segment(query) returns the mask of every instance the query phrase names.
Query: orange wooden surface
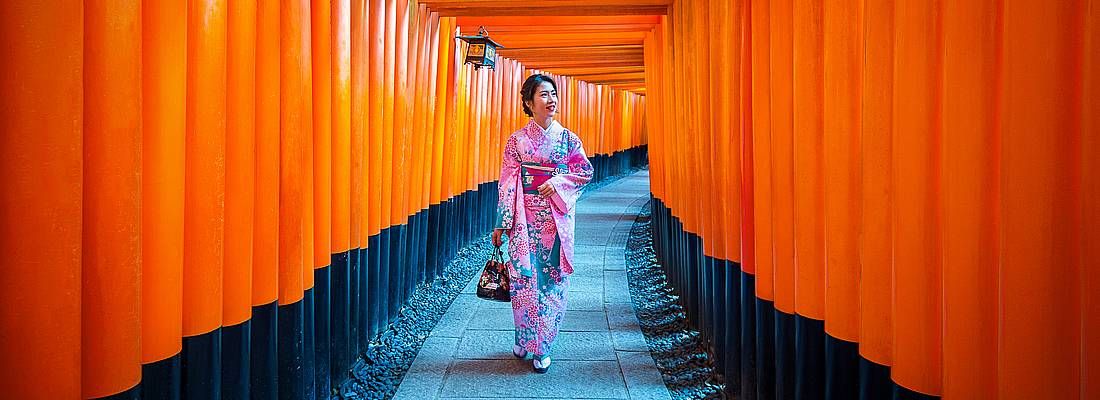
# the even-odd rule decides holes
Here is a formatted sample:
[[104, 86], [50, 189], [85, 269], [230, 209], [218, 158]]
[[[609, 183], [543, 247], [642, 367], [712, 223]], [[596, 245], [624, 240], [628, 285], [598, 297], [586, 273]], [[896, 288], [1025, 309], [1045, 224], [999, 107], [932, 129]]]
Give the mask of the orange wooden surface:
[[[365, 145], [365, 158], [368, 160], [364, 170], [368, 179], [364, 189], [367, 195], [369, 230], [365, 235], [373, 236], [386, 226], [388, 219], [383, 212], [383, 165], [378, 164], [383, 161], [385, 151], [382, 146], [384, 130], [384, 116], [387, 112], [385, 108], [385, 79], [386, 73], [384, 60], [386, 23], [387, 19], [386, 7], [383, 0], [370, 0], [367, 18], [369, 18], [369, 76], [367, 90], [369, 94], [368, 135]], [[366, 247], [364, 235], [362, 247]]]
[[[0, 253], [5, 255], [0, 265], [0, 350], [0, 392], [14, 398], [37, 399], [78, 398], [81, 394], [81, 305], [79, 301], [81, 290], [83, 185], [83, 51], [85, 39], [80, 1], [60, 1], [44, 5], [25, 2], [0, 2], [0, 40], [9, 59], [0, 64], [0, 130], [0, 181], [6, 189], [0, 199]], [[20, 22], [34, 19], [34, 25]]]
[[[1100, 335], [1100, 274], [1088, 273], [1100, 269], [1100, 202], [1087, 200], [1100, 198], [1100, 160], [1089, 155], [1100, 154], [1100, 113], [1088, 111], [1098, 109], [1100, 92], [1100, 21], [1093, 1], [1090, 15], [1086, 17], [1083, 49], [1082, 88], [1081, 168], [1081, 199], [1082, 212], [1081, 225], [1081, 265], [1079, 269], [1081, 290], [1082, 341], [1081, 365], [1091, 366], [1100, 365]], [[1100, 398], [1100, 368], [1083, 368], [1081, 380], [1081, 398]]]
[[427, 135], [423, 127], [426, 119], [424, 105], [427, 97], [424, 92], [427, 85], [425, 77], [427, 73], [425, 57], [425, 40], [427, 35], [425, 30], [429, 22], [424, 8], [410, 4], [410, 39], [408, 44], [409, 50], [409, 74], [408, 95], [410, 99], [410, 108], [407, 120], [409, 124], [409, 182], [407, 205], [409, 214], [416, 214], [424, 209], [422, 202], [423, 197], [424, 167], [424, 144]]
[[943, 18], [944, 34], [944, 87], [943, 112], [944, 135], [943, 140], [943, 294], [943, 396], [950, 398], [982, 398], [997, 391], [997, 332], [998, 284], [991, 277], [996, 276], [1001, 250], [999, 236], [1000, 219], [997, 207], [991, 205], [1000, 203], [1000, 155], [990, 150], [1000, 148], [1001, 133], [999, 100], [1002, 57], [1001, 5], [996, 1], [944, 2]]
[[[702, 182], [700, 187], [713, 188], [723, 188], [715, 181], [721, 168], [706, 168], [705, 165], [714, 165], [716, 158], [715, 148], [723, 146], [717, 143], [723, 140], [717, 130], [718, 126], [714, 120], [715, 111], [720, 110], [716, 101], [718, 88], [715, 84], [719, 75], [716, 64], [711, 59], [715, 44], [720, 43], [719, 36], [715, 34], [718, 23], [714, 10], [714, 4], [708, 3], [708, 7], [698, 9], [698, 20], [695, 26], [700, 56], [697, 61], [706, 66], [698, 76], [698, 122], [702, 131], [709, 139], [705, 141], [713, 145], [702, 145], [699, 159]], [[703, 254], [710, 257], [719, 258], [725, 256], [725, 246], [722, 230], [724, 219], [717, 219], [713, 217], [715, 211], [722, 212], [717, 201], [707, 196], [700, 196], [701, 224], [705, 233], [703, 237]], [[729, 63], [738, 66], [739, 64]]]
[[302, 268], [303, 290], [310, 290], [314, 285], [314, 207], [314, 135], [312, 83], [312, 29], [311, 25], [312, 13], [309, 0], [303, 0], [302, 7], [302, 27], [300, 31], [300, 50], [302, 59], [298, 73], [301, 84], [300, 92], [301, 126], [300, 140], [301, 169], [302, 225]]
[[142, 296], [142, 363], [157, 362], [179, 353], [182, 347], [182, 277], [183, 257], [185, 153], [185, 114], [187, 50], [186, 46], [187, 20], [178, 16], [186, 14], [186, 4], [182, 2], [168, 3], [148, 1], [142, 3], [142, 138], [142, 293], [153, 294]]
[[[771, 79], [769, 34], [770, 30], [770, 2], [753, 2], [751, 6], [751, 54], [752, 76], [751, 93], [753, 106], [751, 114], [743, 118], [752, 118], [753, 130], [753, 168], [754, 184], [753, 191], [755, 234], [754, 238], [756, 262], [756, 297], [766, 300], [774, 300], [775, 256], [773, 252], [773, 206], [771, 116]], [[738, 177], [731, 177], [727, 184], [735, 183]]]
[[[84, 103], [82, 253], [82, 263], [80, 296], [69, 300], [81, 303], [82, 397], [101, 397], [126, 390], [139, 383], [141, 354], [141, 312], [135, 305], [141, 303], [141, 143], [141, 4], [107, 1], [91, 1], [85, 3], [84, 46]], [[54, 290], [47, 290], [37, 295], [56, 296]]]
[[753, 143], [752, 136], [753, 128], [751, 116], [752, 99], [751, 92], [752, 73], [751, 66], [751, 6], [745, 5], [734, 10], [734, 15], [740, 23], [736, 31], [741, 43], [737, 52], [740, 69], [740, 76], [737, 93], [737, 112], [739, 120], [740, 146], [736, 152], [730, 150], [730, 158], [737, 158], [732, 167], [737, 171], [736, 176], [742, 176], [742, 185], [730, 185], [740, 190], [735, 197], [740, 201], [735, 207], [740, 209], [739, 213], [730, 215], [731, 218], [739, 218], [740, 230], [734, 230], [731, 236], [729, 252], [739, 254], [742, 273], [755, 274], [756, 267], [755, 250], [755, 224], [752, 211], [754, 206], [753, 201]]
[[776, 309], [792, 315], [795, 311], [794, 245], [793, 152], [793, 68], [792, 64], [793, 38], [793, 5], [791, 0], [779, 0], [771, 4], [770, 36], [771, 50], [771, 114], [772, 164], [774, 248], [774, 302]]
[[226, 178], [225, 209], [225, 223], [224, 294], [222, 324], [228, 326], [240, 324], [250, 318], [252, 301], [253, 230], [255, 196], [256, 84], [256, 7], [253, 3], [235, 2], [229, 5], [227, 21], [227, 69], [226, 144], [225, 174]]
[[393, 130], [386, 130], [393, 135], [392, 160], [392, 173], [391, 184], [385, 186], [390, 189], [391, 201], [391, 225], [403, 225], [407, 224], [408, 208], [409, 164], [408, 166], [409, 152], [407, 146], [409, 131], [409, 96], [408, 92], [409, 64], [409, 27], [410, 21], [408, 0], [397, 0], [395, 7], [396, 24], [390, 29], [394, 29], [395, 41], [393, 45], [395, 52], [394, 64], [393, 111]]
[[893, 219], [891, 204], [894, 197], [892, 175], [893, 161], [891, 157], [893, 145], [892, 141], [894, 84], [894, 5], [892, 1], [866, 0], [864, 4], [864, 44], [865, 54], [863, 63], [861, 125], [862, 216], [861, 221], [863, 235], [860, 244], [861, 269], [860, 274], [860, 356], [881, 365], [893, 365], [892, 267]]
[[191, 0], [188, 5], [186, 129], [183, 292], [183, 336], [188, 337], [207, 333], [221, 326], [224, 296], [223, 281], [225, 218], [224, 198], [225, 190], [226, 122], [227, 88], [226, 82], [227, 62], [227, 8], [224, 0]]
[[384, 37], [382, 53], [383, 57], [382, 104], [381, 115], [382, 123], [380, 147], [381, 155], [381, 165], [373, 166], [381, 171], [381, 178], [378, 188], [381, 198], [381, 228], [387, 228], [393, 225], [396, 219], [393, 211], [394, 163], [395, 114], [396, 66], [396, 41], [397, 7], [396, 1], [387, 1], [385, 5], [383, 37]]
[[445, 139], [444, 130], [446, 126], [446, 111], [449, 89], [447, 84], [450, 72], [451, 61], [447, 55], [453, 40], [448, 36], [453, 19], [439, 18], [439, 29], [435, 39], [438, 44], [438, 51], [433, 55], [436, 59], [436, 81], [434, 99], [433, 138], [431, 149], [432, 159], [431, 158], [430, 199], [431, 204], [438, 204], [446, 199], [442, 192], [443, 158], [443, 146]]
[[939, 2], [915, 1], [897, 2], [895, 17], [896, 36], [893, 137], [892, 157], [894, 161], [892, 176], [894, 181], [893, 272], [894, 357], [891, 375], [894, 381], [907, 388], [924, 394], [937, 395], [941, 394], [941, 327], [942, 292], [941, 277], [942, 245], [941, 187], [942, 33]]
[[[351, 147], [351, 93], [350, 89], [351, 77], [351, 0], [339, 0], [331, 3], [330, 51], [331, 63], [331, 126], [331, 196], [331, 252], [335, 254], [359, 247], [358, 237], [353, 244], [349, 237], [354, 226], [357, 233], [361, 226], [359, 221], [366, 218], [360, 215], [358, 219], [351, 216], [353, 208], [360, 206], [351, 202], [353, 187], [351, 177], [352, 154]], [[359, 208], [355, 211], [362, 214], [365, 210]]]
[[824, 84], [823, 75], [824, 56], [823, 39], [824, 17], [822, 0], [796, 0], [794, 4], [793, 63], [794, 110], [793, 125], [795, 284], [795, 310], [800, 315], [819, 320], [824, 318], [825, 275], [823, 141], [824, 112], [823, 105]]
[[349, 151], [350, 163], [349, 181], [350, 189], [350, 249], [367, 248], [368, 228], [365, 222], [369, 222], [367, 213], [369, 186], [364, 184], [368, 179], [369, 149], [369, 122], [372, 117], [368, 112], [369, 100], [369, 74], [367, 58], [369, 53], [370, 37], [366, 35], [371, 27], [366, 1], [350, 0], [349, 68], [350, 100], [349, 104], [350, 120], [349, 124], [350, 134], [350, 147]]
[[286, 305], [294, 303], [302, 299], [304, 287], [303, 268], [303, 217], [304, 205], [303, 180], [304, 146], [303, 117], [303, 71], [309, 60], [303, 52], [302, 31], [309, 20], [306, 10], [307, 0], [294, 0], [280, 6], [280, 99], [279, 206], [278, 232], [279, 304]]
[[256, 121], [256, 178], [254, 235], [253, 239], [252, 306], [269, 304], [278, 298], [279, 274], [278, 262], [279, 252], [278, 246], [280, 211], [279, 199], [280, 187], [280, 98], [281, 71], [280, 62], [280, 12], [277, 2], [263, 2], [257, 4]]
[[5, 189], [0, 199], [0, 252], [4, 255], [0, 277], [0, 371], [0, 390], [7, 396], [24, 399], [72, 399], [80, 396], [81, 382], [80, 306], [81, 280], [81, 213], [83, 209], [83, 164], [84, 91], [83, 86], [85, 37], [80, 1], [59, 1], [50, 3], [0, 2], [0, 39], [8, 59], [0, 65], [0, 181]]
[[1044, 2], [1040, 1], [1022, 1], [1004, 4], [1004, 43], [1012, 47], [1004, 49], [1001, 158], [1001, 262], [998, 280], [1002, 295], [998, 318], [998, 397], [1002, 399], [1049, 398], [1077, 398], [1081, 396], [1082, 370], [1095, 366], [1081, 365], [1080, 268], [1080, 203], [1081, 149], [1082, 93], [1081, 68], [1085, 4], [1081, 1]]
[[860, 165], [861, 83], [860, 79], [863, 61], [863, 10], [860, 3], [842, 0], [826, 0], [823, 5], [824, 18], [823, 39], [824, 45], [823, 76], [830, 78], [824, 80], [823, 124], [824, 129], [823, 146], [825, 243], [825, 283], [824, 314], [826, 332], [836, 338], [857, 343], [859, 335], [859, 291], [860, 277], [859, 248], [861, 209], [859, 199], [862, 194]]
[[311, 5], [311, 52], [313, 131], [313, 163], [314, 181], [313, 202], [314, 250], [312, 255], [313, 267], [321, 268], [330, 265], [332, 250], [332, 198], [333, 194], [332, 173], [332, 124], [333, 120], [332, 71], [332, 1], [312, 0]]

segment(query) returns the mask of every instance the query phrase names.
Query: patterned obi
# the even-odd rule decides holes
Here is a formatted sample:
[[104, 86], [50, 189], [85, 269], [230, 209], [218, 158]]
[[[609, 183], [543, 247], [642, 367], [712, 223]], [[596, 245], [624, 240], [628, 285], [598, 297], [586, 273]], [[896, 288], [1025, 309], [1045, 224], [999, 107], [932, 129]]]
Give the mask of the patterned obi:
[[566, 173], [569, 167], [565, 164], [525, 162], [521, 164], [521, 181], [523, 185], [523, 192], [526, 194], [538, 194], [538, 188], [553, 176]]

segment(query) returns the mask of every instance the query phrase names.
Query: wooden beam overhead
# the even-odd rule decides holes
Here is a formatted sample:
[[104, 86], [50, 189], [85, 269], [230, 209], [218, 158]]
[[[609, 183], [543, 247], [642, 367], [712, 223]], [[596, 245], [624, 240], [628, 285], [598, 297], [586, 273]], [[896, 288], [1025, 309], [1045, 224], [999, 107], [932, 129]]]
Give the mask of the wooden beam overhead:
[[614, 81], [644, 81], [645, 77], [644, 72], [630, 72], [626, 73], [597, 73], [595, 74], [589, 73], [573, 75], [574, 78], [593, 82], [600, 82], [605, 81], [609, 82]]
[[646, 33], [652, 30], [655, 25], [649, 24], [606, 24], [602, 25], [534, 25], [512, 26], [486, 26], [482, 25], [461, 27], [461, 35], [476, 35], [480, 27], [484, 27], [490, 36], [494, 38], [501, 34], [544, 34], [571, 33], [638, 32]]
[[595, 58], [618, 57], [633, 57], [644, 56], [644, 49], [640, 46], [589, 46], [587, 47], [569, 47], [535, 48], [514, 49], [504, 48], [498, 50], [498, 54], [504, 57], [516, 60], [549, 59], [576, 59]]
[[592, 32], [519, 33], [490, 34], [491, 38], [502, 45], [504, 49], [542, 48], [551, 47], [584, 47], [610, 45], [642, 45], [647, 32], [600, 32], [594, 31]]
[[645, 66], [644, 39], [661, 20], [674, 0], [421, 0], [420, 4], [444, 17], [455, 16], [460, 33], [464, 35], [476, 34], [479, 27], [484, 26], [492, 39], [504, 47], [497, 50], [500, 56], [520, 62], [528, 69], [544, 71], [592, 83], [606, 85], [619, 89], [645, 92]]
[[545, 35], [536, 39], [518, 40], [512, 39], [505, 41], [498, 40], [495, 36], [492, 38], [506, 48], [511, 49], [517, 49], [540, 48], [556, 46], [569, 46], [582, 47], [612, 45], [641, 45], [645, 43], [642, 39], [626, 38], [603, 38], [595, 37], [573, 38], [567, 40], [563, 40], [553, 36]]
[[603, 67], [626, 66], [635, 67], [640, 66], [644, 66], [644, 61], [641, 57], [636, 59], [604, 60], [556, 60], [532, 61], [523, 63], [525, 67], [530, 68], [548, 69], [558, 67]]
[[558, 16], [526, 15], [522, 16], [456, 17], [456, 24], [463, 29], [470, 28], [476, 31], [478, 26], [512, 27], [539, 26], [599, 25], [648, 25], [653, 26], [659, 24], [661, 20], [660, 15], [625, 15], [603, 16]]
[[557, 67], [546, 71], [559, 75], [574, 77], [583, 74], [602, 74], [617, 73], [640, 72], [645, 72], [645, 66], [624, 66], [622, 67]]
[[544, 0], [540, 1], [518, 0], [423, 0], [419, 3], [427, 6], [430, 10], [444, 16], [581, 16], [647, 15], [666, 15], [673, 0]]

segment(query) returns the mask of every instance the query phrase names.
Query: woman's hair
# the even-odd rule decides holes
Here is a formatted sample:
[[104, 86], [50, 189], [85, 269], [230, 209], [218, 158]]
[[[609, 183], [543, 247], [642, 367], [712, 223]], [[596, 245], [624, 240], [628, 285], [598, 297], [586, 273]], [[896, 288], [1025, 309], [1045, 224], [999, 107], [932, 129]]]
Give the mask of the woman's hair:
[[533, 74], [524, 81], [521, 90], [521, 104], [524, 112], [528, 117], [533, 117], [533, 114], [527, 104], [528, 101], [533, 101], [536, 89], [544, 82], [549, 82], [556, 92], [556, 85], [555, 81], [546, 75], [538, 74]]

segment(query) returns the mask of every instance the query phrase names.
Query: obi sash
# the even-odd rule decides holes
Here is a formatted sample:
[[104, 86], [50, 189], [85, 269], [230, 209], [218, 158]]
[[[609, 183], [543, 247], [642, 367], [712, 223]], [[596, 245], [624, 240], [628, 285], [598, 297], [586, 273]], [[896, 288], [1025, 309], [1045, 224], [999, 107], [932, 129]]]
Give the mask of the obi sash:
[[538, 163], [526, 162], [521, 164], [521, 178], [523, 186], [523, 192], [526, 194], [538, 194], [538, 188], [553, 176], [567, 172], [569, 167], [565, 164], [545, 163]]

